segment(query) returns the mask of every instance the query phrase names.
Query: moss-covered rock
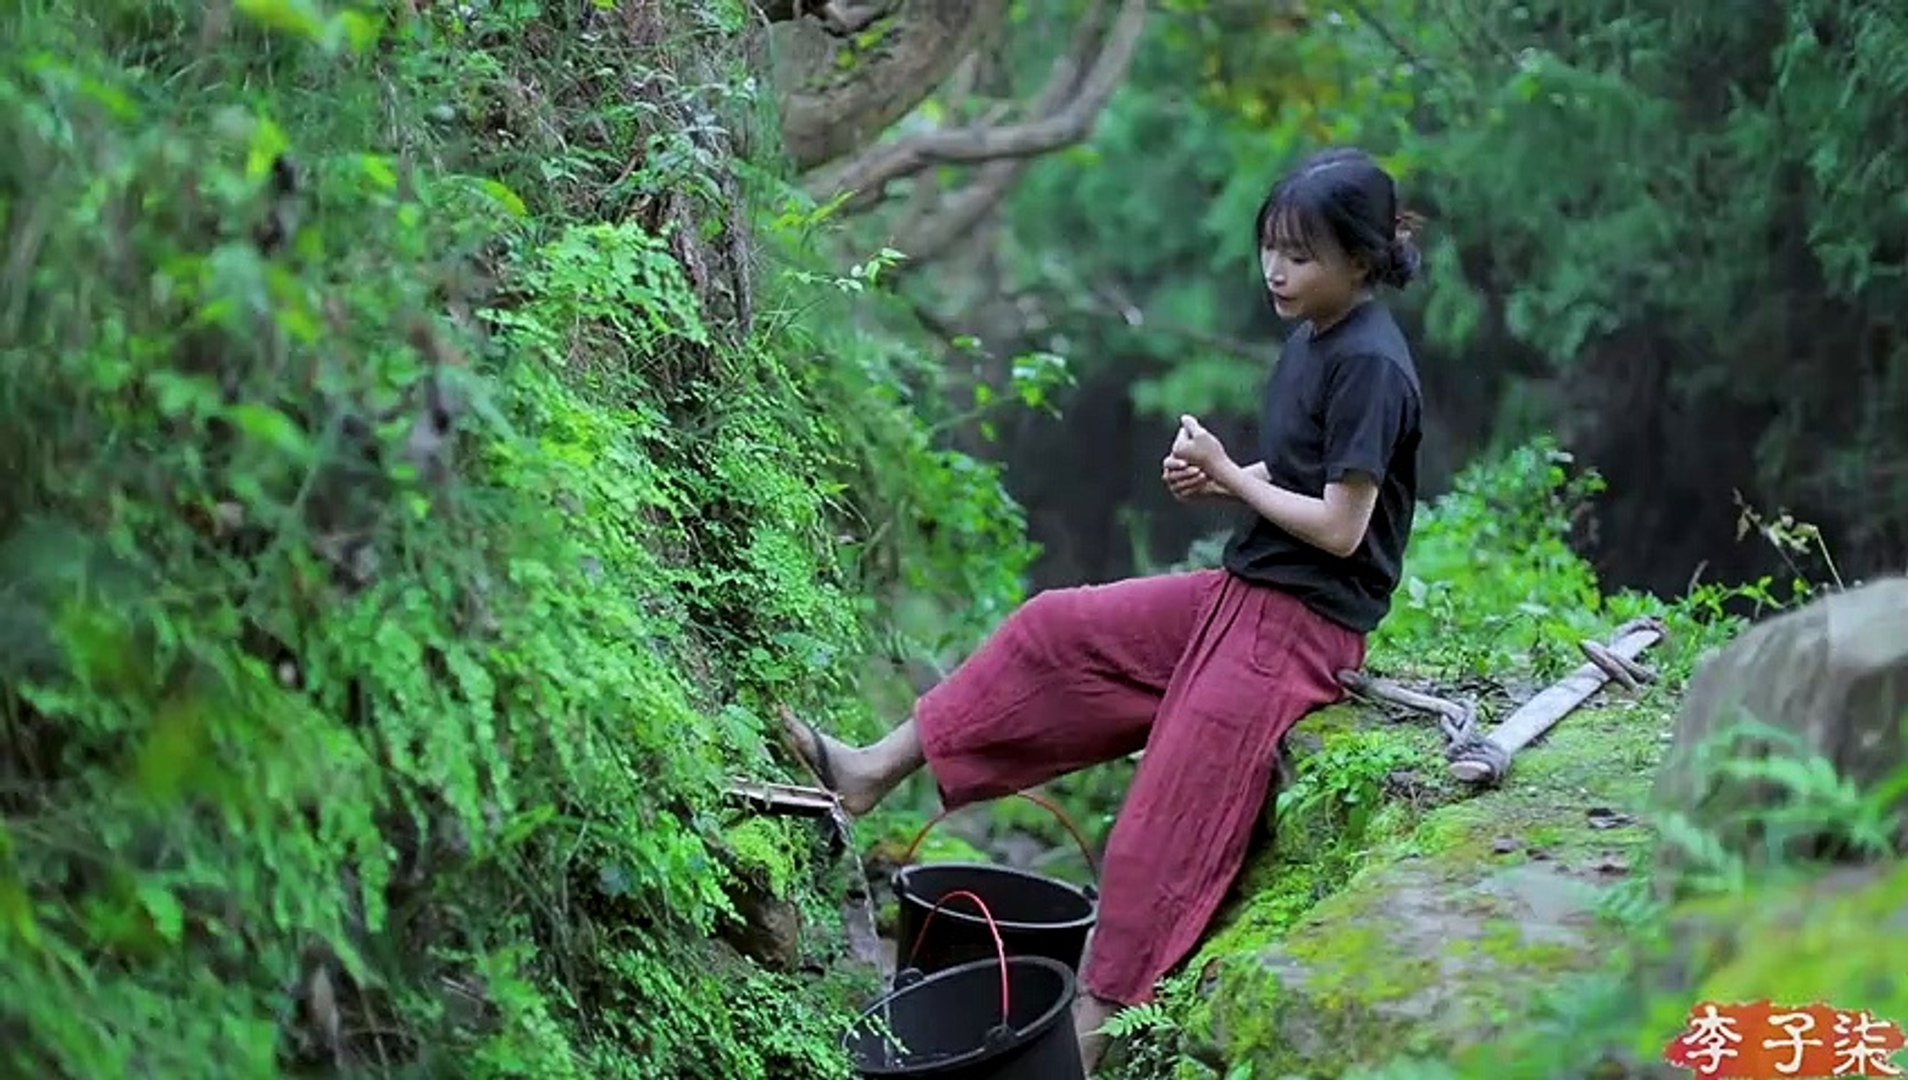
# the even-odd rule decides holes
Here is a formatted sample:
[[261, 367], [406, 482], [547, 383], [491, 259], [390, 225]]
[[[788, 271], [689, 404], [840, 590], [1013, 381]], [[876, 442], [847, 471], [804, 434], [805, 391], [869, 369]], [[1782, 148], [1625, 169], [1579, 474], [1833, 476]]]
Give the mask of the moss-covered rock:
[[1689, 1072], [1662, 1064], [1665, 1047], [1683, 1030], [1690, 1010], [1699, 1002], [1740, 1003], [1766, 999], [1779, 1004], [1827, 1004], [1901, 1022], [1908, 1017], [1908, 981], [1899, 958], [1908, 940], [1908, 862], [1840, 869], [1797, 881], [1764, 884], [1741, 894], [1687, 903], [1615, 952], [1609, 964], [1585, 977], [1558, 981], [1522, 1006], [1498, 1043], [1474, 1045], [1455, 1054], [1431, 1053], [1394, 1058], [1377, 1068], [1348, 1070], [1346, 1080], [1407, 1076], [1420, 1080], [1445, 1077], [1484, 1080], [1547, 1080], [1562, 1076], [1602, 1076], [1641, 1080], [1682, 1080]]
[[[1373, 831], [1357, 872], [1339, 887], [1320, 886], [1318, 862], [1268, 852], [1249, 867], [1241, 895], [1194, 962], [1198, 992], [1178, 1020], [1185, 1057], [1263, 1077], [1448, 1077], [1537, 1080], [1563, 1076], [1666, 1077], [1683, 1075], [1661, 1061], [1697, 1001], [1827, 1003], [1893, 1020], [1908, 1016], [1908, 982], [1898, 958], [1908, 941], [1908, 864], [1892, 862], [1800, 877], [1769, 874], [1733, 895], [1688, 901], [1666, 913], [1628, 922], [1604, 917], [1614, 888], [1647, 863], [1656, 838], [1641, 822], [1668, 735], [1673, 698], [1656, 690], [1640, 701], [1605, 701], [1565, 719], [1545, 741], [1521, 754], [1505, 786], [1394, 814], [1393, 826]], [[1354, 727], [1321, 740], [1317, 753], [1381, 729]]]
[[1908, 861], [1836, 870], [1802, 882], [1684, 904], [1670, 920], [1668, 957], [1642, 966], [1659, 982], [1640, 1034], [1640, 1050], [1657, 1049], [1679, 1029], [1691, 1003], [1700, 1000], [1727, 1002], [1765, 999], [1796, 1004], [1829, 1003], [1847, 1010], [1863, 1009], [1900, 1023], [1908, 1023], [1908, 965], [1901, 960], [1908, 943]]
[[[1566, 974], [1596, 970], [1619, 938], [1617, 929], [1595, 917], [1599, 897], [1626, 874], [1650, 835], [1636, 823], [1661, 746], [1666, 711], [1653, 700], [1605, 704], [1567, 718], [1544, 743], [1525, 751], [1506, 786], [1462, 797], [1433, 781], [1411, 790], [1421, 801], [1413, 806], [1397, 791], [1368, 827], [1362, 868], [1342, 887], [1317, 900], [1319, 861], [1265, 855], [1247, 870], [1240, 899], [1195, 960], [1206, 1008], [1184, 1026], [1207, 1047], [1197, 1056], [1250, 1065], [1265, 1076], [1332, 1076], [1406, 1052], [1442, 1055], [1499, 1038], [1513, 1026], [1520, 1006]], [[1353, 723], [1321, 737], [1318, 753], [1384, 732]], [[1419, 731], [1394, 729], [1391, 737], [1410, 741]], [[1348, 718], [1341, 713], [1322, 717], [1335, 728]], [[1419, 772], [1441, 774], [1430, 756]]]
[[[1655, 802], [1711, 836], [1714, 851], [1749, 865], [1843, 847], [1877, 851], [1908, 846], [1908, 815], [1897, 820], [1892, 832], [1881, 822], [1865, 836], [1849, 836], [1848, 822], [1825, 819], [1819, 829], [1786, 828], [1779, 840], [1769, 828], [1774, 812], [1803, 794], [1762, 765], [1767, 757], [1818, 759], [1842, 779], [1861, 788], [1880, 787], [1908, 758], [1908, 577], [1896, 575], [1823, 597], [1760, 623], [1705, 660], [1692, 678], [1676, 722], [1676, 738], [1655, 784]], [[1669, 870], [1687, 869], [1691, 861], [1679, 847], [1667, 846], [1662, 854]], [[1719, 767], [1724, 755], [1735, 759], [1733, 768]]]

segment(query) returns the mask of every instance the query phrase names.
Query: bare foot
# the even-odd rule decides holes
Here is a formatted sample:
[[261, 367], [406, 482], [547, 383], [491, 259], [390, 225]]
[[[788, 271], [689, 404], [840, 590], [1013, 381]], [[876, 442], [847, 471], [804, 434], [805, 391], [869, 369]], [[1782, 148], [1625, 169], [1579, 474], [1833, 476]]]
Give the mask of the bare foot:
[[1076, 1000], [1074, 1008], [1074, 1025], [1086, 1074], [1092, 1076], [1110, 1041], [1110, 1036], [1096, 1030], [1120, 1010], [1119, 1004], [1083, 992]]
[[878, 803], [881, 795], [873, 779], [862, 766], [862, 752], [818, 731], [783, 706], [781, 716], [785, 742], [821, 786], [837, 796], [845, 813], [853, 817], [865, 814]]

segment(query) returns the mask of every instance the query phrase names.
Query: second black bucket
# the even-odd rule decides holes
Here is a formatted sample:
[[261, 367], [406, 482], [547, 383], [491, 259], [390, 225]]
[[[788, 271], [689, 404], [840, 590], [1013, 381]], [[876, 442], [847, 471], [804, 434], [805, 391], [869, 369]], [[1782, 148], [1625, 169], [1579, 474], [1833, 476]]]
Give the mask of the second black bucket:
[[[927, 974], [993, 956], [995, 926], [1008, 956], [1037, 956], [1057, 960], [1077, 975], [1087, 938], [1097, 920], [1097, 891], [1091, 886], [1078, 886], [1052, 877], [994, 864], [961, 862], [909, 865], [926, 833], [945, 816], [945, 812], [928, 822], [914, 839], [892, 881], [900, 910], [896, 937], [897, 969], [912, 966]], [[1019, 795], [1054, 814], [1075, 840], [1096, 880], [1098, 871], [1087, 843], [1064, 812], [1047, 800], [1023, 791]], [[948, 908], [932, 920], [928, 916], [945, 897], [963, 892], [979, 896], [992, 920]], [[911, 962], [903, 960], [899, 951], [911, 943]]]
[[[1007, 956], [999, 938], [993, 936], [990, 956], [924, 976], [912, 965], [899, 972], [894, 989], [867, 1009], [842, 1040], [862, 1078], [920, 1078], [924, 1080], [1085, 1080], [1085, 1070], [1070, 1016], [1078, 986], [1071, 968], [1043, 956]], [[945, 899], [965, 898], [981, 909], [984, 923], [988, 918], [985, 905], [970, 893], [956, 892]], [[927, 922], [954, 914], [949, 908], [930, 909]]]

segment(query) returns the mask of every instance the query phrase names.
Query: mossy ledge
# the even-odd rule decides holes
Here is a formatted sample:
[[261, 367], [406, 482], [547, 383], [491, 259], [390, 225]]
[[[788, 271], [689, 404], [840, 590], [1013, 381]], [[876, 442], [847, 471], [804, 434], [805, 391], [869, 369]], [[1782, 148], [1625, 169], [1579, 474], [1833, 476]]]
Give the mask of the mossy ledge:
[[[1178, 1033], [1168, 1074], [1179, 1080], [1242, 1076], [1355, 1080], [1553, 1080], [1560, 1077], [1669, 1077], [1662, 1054], [1700, 1000], [1826, 1003], [1887, 1018], [1908, 1016], [1908, 983], [1898, 959], [1908, 944], [1908, 865], [1897, 861], [1841, 866], [1801, 863], [1764, 874], [1744, 888], [1665, 907], [1648, 879], [1665, 838], [1643, 823], [1664, 810], [1651, 802], [1651, 788], [1678, 720], [1678, 687], [1673, 683], [1633, 695], [1609, 689], [1521, 754], [1504, 786], [1473, 792], [1390, 772], [1387, 805], [1371, 814], [1348, 856], [1342, 834], [1290, 836], [1291, 821], [1277, 832], [1284, 849], [1259, 852], [1213, 934], [1164, 996], [1170, 1020], [1150, 1027]], [[1422, 771], [1440, 771], [1428, 722], [1395, 725], [1354, 708], [1340, 706], [1308, 721], [1291, 741], [1302, 783], [1310, 765], [1329, 760], [1333, 771], [1389, 758], [1381, 750], [1420, 753]]]
[[1470, 792], [1444, 779], [1438, 732], [1429, 721], [1390, 722], [1356, 706], [1338, 706], [1307, 719], [1288, 742], [1302, 777], [1308, 761], [1354, 745], [1368, 762], [1410, 756], [1412, 767], [1385, 773], [1383, 806], [1368, 817], [1354, 852], [1356, 869], [1334, 880], [1332, 856], [1343, 836], [1308, 836], [1261, 852], [1249, 866], [1236, 898], [1188, 969], [1198, 980], [1180, 1021], [1188, 1057], [1232, 1067], [1248, 1062], [1257, 1076], [1333, 1076], [1404, 1053], [1445, 1057], [1502, 1035], [1525, 1002], [1562, 976], [1595, 970], [1620, 932], [1595, 917], [1598, 898], [1626, 876], [1651, 837], [1636, 822], [1668, 720], [1669, 698], [1651, 692], [1640, 699], [1600, 698], [1571, 716], [1517, 760], [1511, 779], [1499, 788]]

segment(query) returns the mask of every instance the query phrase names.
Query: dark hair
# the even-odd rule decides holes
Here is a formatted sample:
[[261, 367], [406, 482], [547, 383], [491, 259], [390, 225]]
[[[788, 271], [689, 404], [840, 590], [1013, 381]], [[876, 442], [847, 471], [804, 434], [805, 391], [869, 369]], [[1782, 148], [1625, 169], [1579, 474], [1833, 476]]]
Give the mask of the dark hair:
[[1316, 154], [1282, 179], [1270, 192], [1259, 210], [1256, 225], [1256, 241], [1309, 252], [1321, 232], [1327, 233], [1347, 255], [1368, 264], [1372, 281], [1401, 288], [1417, 276], [1422, 261], [1414, 240], [1419, 217], [1400, 210], [1392, 177], [1368, 154], [1355, 148], [1336, 148]]

